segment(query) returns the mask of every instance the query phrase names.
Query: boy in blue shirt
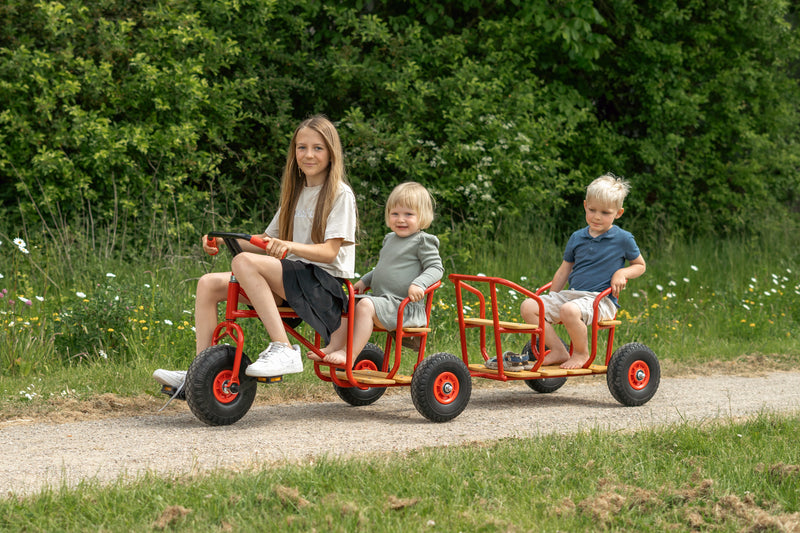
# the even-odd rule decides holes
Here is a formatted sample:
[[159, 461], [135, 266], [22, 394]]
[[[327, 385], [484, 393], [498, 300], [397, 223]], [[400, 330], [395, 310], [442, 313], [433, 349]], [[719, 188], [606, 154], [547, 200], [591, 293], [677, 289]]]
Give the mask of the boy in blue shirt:
[[[626, 287], [627, 280], [639, 277], [645, 272], [646, 265], [632, 234], [614, 225], [614, 221], [622, 216], [624, 211], [622, 204], [630, 189], [628, 182], [611, 174], [606, 174], [596, 179], [588, 186], [584, 206], [588, 226], [573, 233], [566, 246], [562, 263], [554, 275], [549, 293], [541, 297], [544, 304], [545, 320], [544, 336], [546, 345], [550, 350], [541, 365], [558, 365], [566, 369], [580, 368], [589, 360], [587, 325], [591, 324], [593, 316], [593, 302], [596, 296], [608, 287], [612, 287], [612, 293], [601, 301], [598, 307], [599, 320], [613, 319], [616, 313], [618, 292]], [[533, 299], [526, 299], [521, 306], [521, 316], [526, 323], [537, 324], [539, 319], [539, 306]], [[562, 322], [571, 338], [573, 349], [572, 357], [560, 340], [551, 324]], [[569, 290], [562, 290], [569, 282]]]

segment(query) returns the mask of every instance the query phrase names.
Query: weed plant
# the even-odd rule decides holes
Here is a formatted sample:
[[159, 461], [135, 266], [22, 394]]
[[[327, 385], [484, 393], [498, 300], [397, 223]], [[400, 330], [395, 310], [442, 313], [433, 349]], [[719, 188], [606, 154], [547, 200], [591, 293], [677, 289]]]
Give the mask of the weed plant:
[[122, 479], [108, 487], [85, 481], [76, 488], [53, 488], [31, 497], [0, 499], [0, 529], [4, 531], [138, 531], [161, 530], [214, 531], [271, 529], [285, 531], [543, 531], [796, 531], [800, 514], [800, 415], [781, 417], [764, 414], [751, 421], [704, 424], [686, 424], [628, 434], [605, 432], [599, 428], [574, 435], [552, 435], [449, 448], [431, 448], [396, 454], [343, 459], [330, 457], [304, 464], [231, 473], [220, 471], [203, 477], [179, 476], [168, 481], [149, 475], [136, 480]]

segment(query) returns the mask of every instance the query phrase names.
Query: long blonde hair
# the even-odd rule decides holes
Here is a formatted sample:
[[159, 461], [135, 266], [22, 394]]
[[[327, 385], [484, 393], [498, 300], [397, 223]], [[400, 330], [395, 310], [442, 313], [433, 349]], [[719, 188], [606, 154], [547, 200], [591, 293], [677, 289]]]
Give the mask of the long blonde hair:
[[315, 115], [303, 121], [295, 130], [288, 150], [287, 159], [281, 182], [279, 229], [279, 239], [292, 241], [295, 209], [300, 195], [305, 185], [305, 176], [298, 166], [296, 156], [296, 140], [299, 132], [304, 128], [308, 128], [318, 133], [324, 138], [330, 157], [330, 161], [327, 177], [323, 184], [318, 198], [313, 220], [311, 237], [314, 244], [324, 242], [327, 219], [332, 209], [341, 184], [347, 184], [344, 166], [342, 145], [336, 127], [324, 115]]

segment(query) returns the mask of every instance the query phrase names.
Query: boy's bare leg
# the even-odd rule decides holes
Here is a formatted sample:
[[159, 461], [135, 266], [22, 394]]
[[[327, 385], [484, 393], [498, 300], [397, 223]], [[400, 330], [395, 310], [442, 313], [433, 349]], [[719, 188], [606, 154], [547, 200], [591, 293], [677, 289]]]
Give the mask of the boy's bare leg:
[[[569, 351], [565, 347], [560, 340], [557, 333], [553, 327], [549, 322], [545, 321], [544, 330], [545, 346], [550, 349], [542, 362], [542, 366], [554, 365], [564, 363], [570, 359]], [[537, 303], [532, 299], [526, 299], [521, 306], [521, 315], [525, 323], [532, 324], [538, 324], [539, 318], [539, 308]]]
[[587, 328], [582, 319], [580, 310], [577, 305], [567, 303], [562, 306], [560, 314], [561, 320], [567, 330], [571, 340], [573, 349], [571, 357], [560, 365], [563, 369], [574, 369], [581, 368], [589, 360], [588, 339]]

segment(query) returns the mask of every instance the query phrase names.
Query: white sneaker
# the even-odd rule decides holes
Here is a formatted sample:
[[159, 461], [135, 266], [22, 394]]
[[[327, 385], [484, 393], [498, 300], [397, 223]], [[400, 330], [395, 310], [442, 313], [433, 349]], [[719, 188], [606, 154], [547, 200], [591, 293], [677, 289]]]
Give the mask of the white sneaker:
[[187, 371], [174, 371], [162, 369], [157, 369], [152, 375], [155, 380], [161, 384], [167, 386], [177, 389], [179, 389], [184, 382], [186, 378]]
[[279, 342], [271, 342], [267, 349], [260, 354], [258, 360], [247, 367], [245, 371], [246, 375], [253, 377], [270, 377], [294, 373], [299, 373], [303, 371], [303, 366], [301, 352], [298, 345], [291, 346], [287, 344]]

